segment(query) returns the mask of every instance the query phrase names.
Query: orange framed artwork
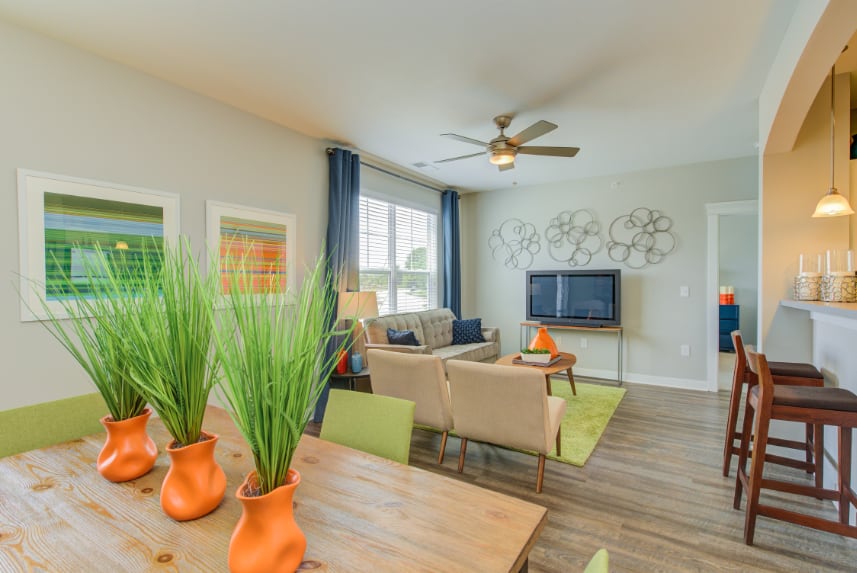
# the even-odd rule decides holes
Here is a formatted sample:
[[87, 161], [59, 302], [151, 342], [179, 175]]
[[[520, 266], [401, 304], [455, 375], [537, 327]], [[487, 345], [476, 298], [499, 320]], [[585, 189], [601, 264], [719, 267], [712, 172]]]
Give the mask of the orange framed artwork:
[[[258, 295], [278, 295], [293, 291], [295, 284], [295, 271], [294, 258], [296, 239], [296, 216], [290, 214], [224, 203], [208, 200], [206, 204], [207, 238], [211, 256], [218, 256], [223, 295], [227, 295], [237, 286], [250, 289]], [[241, 285], [233, 284], [240, 279]], [[240, 268], [240, 274], [235, 273]]]

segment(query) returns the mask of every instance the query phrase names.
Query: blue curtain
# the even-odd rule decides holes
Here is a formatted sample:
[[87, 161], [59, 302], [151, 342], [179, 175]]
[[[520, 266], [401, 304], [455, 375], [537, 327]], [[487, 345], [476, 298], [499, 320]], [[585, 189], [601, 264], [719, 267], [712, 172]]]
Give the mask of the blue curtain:
[[[359, 290], [359, 212], [360, 160], [358, 155], [346, 150], [336, 148], [329, 151], [329, 197], [328, 220], [326, 239], [326, 254], [328, 258], [328, 278], [332, 280], [338, 277], [337, 292]], [[324, 380], [325, 386], [317, 405], [314, 418], [317, 423], [322, 421], [328, 398], [329, 383]], [[332, 347], [327, 351], [332, 354]]]
[[461, 319], [461, 275], [460, 252], [459, 211], [459, 194], [453, 190], [446, 190], [442, 192], [441, 205], [441, 210], [443, 245], [443, 304], [455, 314], [457, 318]]

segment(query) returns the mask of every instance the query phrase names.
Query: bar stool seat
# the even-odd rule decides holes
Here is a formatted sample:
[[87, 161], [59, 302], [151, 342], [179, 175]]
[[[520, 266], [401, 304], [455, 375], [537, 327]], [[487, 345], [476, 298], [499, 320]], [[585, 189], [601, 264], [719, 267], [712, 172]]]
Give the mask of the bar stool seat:
[[[791, 386], [775, 386], [773, 390], [773, 401], [774, 405], [837, 411], [857, 412], [857, 395], [847, 390], [840, 388], [822, 388]], [[760, 386], [756, 385], [751, 390], [752, 395], [757, 398]]]
[[[748, 350], [746, 354], [751, 372], [757, 376], [758, 384], [748, 392], [740, 447], [733, 507], [739, 510], [743, 493], [747, 493], [744, 534], [745, 544], [753, 545], [756, 516], [764, 516], [857, 539], [857, 525], [852, 525], [850, 518], [852, 506], [857, 507], [857, 496], [851, 486], [852, 460], [852, 431], [857, 425], [857, 395], [844, 389], [819, 387], [776, 386], [764, 355]], [[764, 477], [764, 464], [770, 460], [766, 451], [771, 442], [768, 435], [771, 420], [797, 421], [810, 423], [820, 432], [825, 425], [838, 427], [837, 481], [835, 489], [826, 489], [819, 482], [814, 486]], [[833, 520], [759, 502], [762, 489], [838, 502], [838, 520]], [[747, 468], [751, 438], [754, 443], [749, 472]], [[820, 462], [823, 452], [815, 450], [816, 463]]]
[[[814, 365], [807, 363], [775, 362], [773, 361], [769, 363], [771, 373], [774, 378], [774, 384], [790, 384], [790, 379], [814, 379], [823, 381], [823, 375]], [[803, 385], [799, 381], [797, 385]]]
[[[737, 430], [740, 405], [743, 388], [746, 383], [751, 390], [757, 383], [756, 376], [745, 367], [747, 362], [741, 332], [737, 330], [731, 333], [736, 355], [723, 453], [722, 476], [728, 477], [733, 456], [738, 454], [739, 450], [734, 441], [742, 439], [742, 433]], [[823, 436], [820, 428], [817, 429], [807, 422], [805, 430], [805, 439], [801, 441], [772, 437], [768, 440], [770, 445], [774, 445], [804, 452], [805, 462], [782, 456], [769, 455], [768, 461], [804, 470], [808, 473], [815, 473], [817, 487], [822, 484], [822, 465], [819, 460], [815, 460], [816, 452], [823, 452]], [[824, 387], [824, 376], [814, 365], [806, 363], [778, 362], [770, 362], [772, 376], [775, 386], [794, 387]]]

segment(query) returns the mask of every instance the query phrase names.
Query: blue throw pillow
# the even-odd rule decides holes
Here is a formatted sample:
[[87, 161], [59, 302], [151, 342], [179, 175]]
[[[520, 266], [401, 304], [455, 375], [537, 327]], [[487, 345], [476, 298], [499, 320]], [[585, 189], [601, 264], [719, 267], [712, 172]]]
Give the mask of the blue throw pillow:
[[453, 336], [452, 345], [465, 344], [486, 342], [481, 332], [481, 318], [465, 320], [453, 320]]
[[390, 344], [394, 344], [415, 346], [419, 346], [420, 344], [416, 337], [414, 332], [410, 330], [403, 330], [399, 331], [388, 327], [387, 332], [388, 340]]

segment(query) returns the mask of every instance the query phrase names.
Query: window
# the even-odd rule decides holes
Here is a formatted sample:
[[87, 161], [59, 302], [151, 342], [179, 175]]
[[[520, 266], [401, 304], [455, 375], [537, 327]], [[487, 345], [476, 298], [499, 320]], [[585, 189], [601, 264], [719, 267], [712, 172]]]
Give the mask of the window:
[[437, 214], [403, 206], [360, 195], [360, 246], [359, 273], [360, 289], [376, 291], [380, 314], [419, 311], [437, 307]]

